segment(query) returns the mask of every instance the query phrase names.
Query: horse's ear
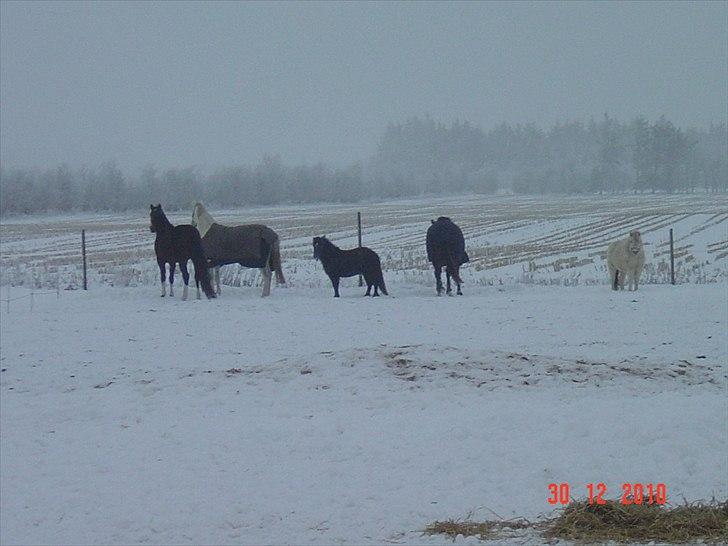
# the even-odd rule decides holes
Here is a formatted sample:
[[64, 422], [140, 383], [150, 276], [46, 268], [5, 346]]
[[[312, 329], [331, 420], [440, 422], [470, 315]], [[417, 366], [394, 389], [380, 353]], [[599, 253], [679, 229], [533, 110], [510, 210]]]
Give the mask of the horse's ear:
[[436, 223], [435, 220], [431, 220], [431, 223], [434, 224]]
[[159, 204], [158, 203], [157, 208], [161, 209], [161, 204]]

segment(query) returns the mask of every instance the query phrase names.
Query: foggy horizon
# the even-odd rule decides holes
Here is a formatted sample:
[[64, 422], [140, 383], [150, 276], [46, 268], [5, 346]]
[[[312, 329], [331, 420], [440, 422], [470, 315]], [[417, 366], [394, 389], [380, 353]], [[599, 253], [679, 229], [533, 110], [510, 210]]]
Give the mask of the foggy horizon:
[[340, 166], [370, 159], [387, 125], [418, 116], [441, 122], [466, 121], [486, 131], [501, 124], [534, 124], [546, 130], [557, 122], [600, 120], [605, 112], [623, 123], [640, 115], [653, 122], [662, 115], [680, 127], [705, 127], [726, 121], [728, 36], [726, 2], [677, 4], [511, 3], [360, 4], [300, 3], [3, 3], [0, 7], [0, 153], [4, 168], [95, 165], [112, 159], [125, 169], [137, 170], [150, 163], [161, 168], [195, 165], [203, 168], [258, 163], [265, 154], [278, 156], [287, 164], [325, 163]]

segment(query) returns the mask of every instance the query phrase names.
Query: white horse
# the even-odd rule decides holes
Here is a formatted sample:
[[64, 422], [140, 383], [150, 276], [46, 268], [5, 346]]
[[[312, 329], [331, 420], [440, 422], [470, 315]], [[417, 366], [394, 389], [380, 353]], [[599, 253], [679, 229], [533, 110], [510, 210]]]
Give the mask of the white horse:
[[191, 224], [197, 228], [200, 234], [208, 265], [214, 269], [213, 279], [215, 284], [217, 294], [221, 294], [219, 269], [221, 265], [237, 263], [244, 267], [254, 267], [260, 269], [263, 277], [263, 296], [269, 296], [272, 272], [275, 271], [277, 284], [285, 284], [285, 280], [282, 270], [278, 235], [271, 229], [266, 226], [258, 224], [250, 224], [235, 226], [225, 226], [217, 223], [201, 203], [195, 202], [193, 209]]
[[610, 278], [610, 282], [613, 290], [624, 289], [625, 276], [629, 275], [629, 290], [637, 291], [638, 286], [638, 282], [644, 266], [645, 256], [640, 231], [634, 230], [630, 232], [628, 237], [611, 243], [608, 247], [607, 254], [607, 261]]

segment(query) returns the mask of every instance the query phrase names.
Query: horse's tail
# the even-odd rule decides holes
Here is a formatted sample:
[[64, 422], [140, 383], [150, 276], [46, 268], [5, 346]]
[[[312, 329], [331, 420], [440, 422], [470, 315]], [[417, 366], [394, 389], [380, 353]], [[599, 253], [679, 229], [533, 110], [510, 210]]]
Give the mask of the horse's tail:
[[380, 274], [379, 278], [378, 283], [379, 288], [383, 294], [388, 296], [389, 295], [387, 290], [385, 284], [382, 272], [380, 269]]
[[459, 274], [459, 265], [452, 252], [449, 248], [446, 250], [446, 254], [447, 266], [450, 273], [453, 278], [458, 284], [462, 284], [463, 282]]
[[286, 283], [283, 273], [282, 268], [281, 258], [280, 251], [280, 243], [278, 238], [276, 238], [272, 245], [270, 257], [270, 265], [271, 269], [275, 272], [276, 276], [276, 283], [280, 285]]
[[614, 277], [612, 286], [613, 290], [618, 290], [619, 288], [619, 273], [620, 273], [619, 269], [615, 268], [614, 273]]
[[212, 299], [216, 297], [215, 292], [211, 283], [207, 261], [199, 234], [195, 229], [196, 236], [193, 238], [191, 252], [191, 257], [195, 270], [195, 279], [197, 283], [199, 283], [208, 299]]
[[373, 280], [375, 286], [379, 288], [384, 295], [389, 295], [384, 281], [383, 273], [381, 265], [381, 261], [379, 257], [376, 253], [373, 253], [374, 262], [374, 266], [373, 270], [374, 276]]

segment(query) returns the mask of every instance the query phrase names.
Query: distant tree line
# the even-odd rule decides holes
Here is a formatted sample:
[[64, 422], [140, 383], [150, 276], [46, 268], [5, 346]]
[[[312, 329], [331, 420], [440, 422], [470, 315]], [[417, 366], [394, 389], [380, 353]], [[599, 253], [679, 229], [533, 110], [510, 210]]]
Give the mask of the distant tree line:
[[29, 213], [41, 211], [106, 210], [120, 211], [145, 206], [152, 202], [164, 204], [169, 209], [188, 208], [193, 200], [201, 199], [213, 205], [235, 206], [322, 202], [354, 202], [366, 199], [418, 196], [427, 194], [492, 193], [501, 190], [525, 194], [579, 193], [728, 191], [728, 133], [725, 122], [705, 129], [680, 129], [663, 117], [652, 123], [640, 117], [624, 124], [606, 115], [599, 121], [559, 123], [545, 131], [532, 124], [511, 126], [505, 123], [486, 132], [466, 122], [442, 123], [416, 117], [387, 127], [371, 160], [339, 169], [324, 164], [287, 166], [277, 156], [266, 156], [256, 165], [227, 166], [205, 175], [192, 167], [159, 171], [149, 165], [137, 176], [128, 176], [112, 161], [95, 168], [72, 169], [64, 165], [48, 170], [26, 169], [0, 169], [0, 213]]

